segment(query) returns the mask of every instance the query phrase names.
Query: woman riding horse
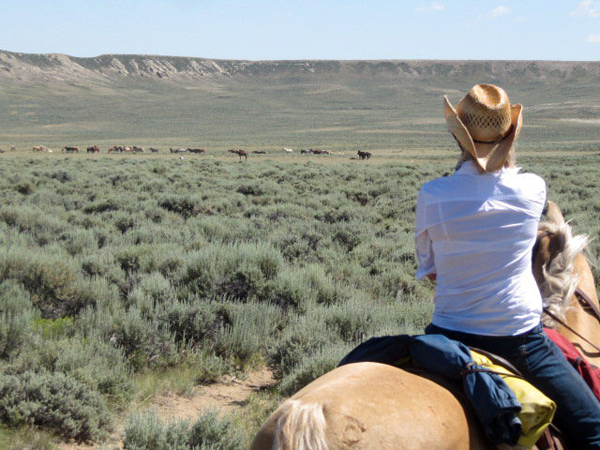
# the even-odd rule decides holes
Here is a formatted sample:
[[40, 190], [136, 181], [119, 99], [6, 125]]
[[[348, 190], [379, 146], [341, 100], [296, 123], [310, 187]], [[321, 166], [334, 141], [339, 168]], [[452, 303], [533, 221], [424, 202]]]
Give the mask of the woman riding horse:
[[[541, 299], [537, 290], [531, 287], [531, 254], [545, 197], [545, 184], [538, 176], [517, 173], [513, 144], [522, 125], [520, 104], [511, 108], [505, 93], [495, 86], [476, 86], [455, 111], [446, 99], [446, 113], [449, 127], [463, 151], [456, 174], [426, 184], [419, 195], [416, 236], [420, 262], [419, 277], [437, 275], [436, 312], [430, 329], [459, 338], [510, 359], [530, 380], [558, 404], [555, 422], [565, 433], [572, 449], [599, 448], [599, 403], [557, 349], [540, 330]], [[414, 373], [383, 364], [357, 363], [341, 366], [312, 382], [279, 407], [264, 424], [253, 441], [252, 450], [398, 450], [477, 450], [494, 448], [486, 440], [472, 410], [452, 383], [431, 375]], [[562, 294], [554, 312], [582, 336], [597, 343], [600, 327], [596, 318], [587, 312], [573, 293], [575, 285], [598, 306], [593, 276], [582, 253], [585, 239], [573, 237], [559, 210], [550, 205], [534, 267], [542, 291]], [[480, 134], [482, 127], [494, 128], [507, 124], [503, 129], [489, 136]], [[573, 339], [587, 356], [593, 355], [588, 343]], [[571, 334], [558, 325], [558, 331], [565, 335]], [[495, 284], [491, 291], [485, 291], [486, 284]], [[451, 303], [443, 302], [458, 292]], [[479, 309], [486, 304], [489, 311]]]
[[555, 345], [543, 333], [541, 324], [542, 300], [531, 270], [532, 253], [546, 196], [545, 182], [535, 174], [521, 173], [515, 165], [514, 143], [522, 126], [522, 106], [510, 104], [507, 94], [499, 87], [484, 84], [474, 86], [455, 108], [444, 98], [445, 115], [448, 127], [463, 152], [455, 174], [428, 182], [420, 190], [417, 203], [415, 236], [419, 266], [417, 277], [436, 280], [435, 306], [432, 322], [426, 329], [426, 333], [435, 333], [496, 354], [508, 360], [520, 370], [526, 379], [557, 403], [555, 422], [574, 449], [600, 449], [600, 403]]

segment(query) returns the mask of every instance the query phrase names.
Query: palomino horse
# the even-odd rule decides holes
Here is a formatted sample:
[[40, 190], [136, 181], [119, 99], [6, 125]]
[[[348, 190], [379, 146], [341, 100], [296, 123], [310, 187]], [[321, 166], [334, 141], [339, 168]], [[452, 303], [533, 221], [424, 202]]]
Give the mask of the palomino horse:
[[[416, 374], [391, 366], [374, 363], [356, 363], [339, 367], [315, 380], [282, 404], [268, 419], [254, 438], [251, 450], [476, 450], [496, 448], [487, 442], [473, 412], [459, 392], [450, 383], [427, 374]], [[550, 302], [555, 315], [564, 317], [572, 329], [592, 342], [600, 343], [600, 324], [577, 299], [574, 293], [576, 287], [584, 292], [597, 306], [598, 302], [592, 275], [587, 262], [581, 253], [587, 242], [586, 237], [573, 237], [557, 206], [550, 203], [547, 222], [541, 224], [537, 256], [534, 265], [534, 271], [545, 299]], [[594, 363], [598, 356], [585, 341], [560, 327], [559, 331], [574, 341]]]

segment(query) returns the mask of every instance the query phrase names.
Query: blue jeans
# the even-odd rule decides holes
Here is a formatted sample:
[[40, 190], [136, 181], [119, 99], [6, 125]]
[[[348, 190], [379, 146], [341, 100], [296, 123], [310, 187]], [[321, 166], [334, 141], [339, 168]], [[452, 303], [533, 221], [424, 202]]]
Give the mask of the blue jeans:
[[600, 449], [600, 403], [587, 385], [566, 359], [558, 347], [547, 338], [540, 325], [525, 333], [514, 336], [484, 336], [465, 333], [444, 329], [430, 323], [425, 330], [425, 334], [441, 334], [451, 339], [462, 342], [468, 346], [491, 352], [511, 362], [523, 375], [528, 381], [553, 400], [557, 405], [554, 422], [564, 434], [570, 448], [579, 450], [590, 449]]

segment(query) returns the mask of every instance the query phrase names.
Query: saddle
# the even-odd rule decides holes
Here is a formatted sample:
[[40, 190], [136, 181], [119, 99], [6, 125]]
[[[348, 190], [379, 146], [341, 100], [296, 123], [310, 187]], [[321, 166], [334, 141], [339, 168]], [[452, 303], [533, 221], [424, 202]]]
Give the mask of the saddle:
[[[514, 395], [512, 386], [508, 387], [505, 380], [509, 377], [522, 384], [526, 384], [517, 369], [501, 357], [476, 349], [472, 352], [464, 345], [440, 335], [429, 335], [419, 336], [397, 335], [371, 338], [358, 346], [342, 359], [339, 365], [360, 362], [374, 362], [392, 365], [429, 378], [433, 375], [440, 375], [445, 379], [456, 385], [450, 390], [459, 391], [469, 400], [482, 424], [485, 433], [492, 443], [506, 442], [510, 445], [497, 448], [530, 448], [537, 441], [537, 450], [561, 450], [566, 448], [557, 442], [556, 431], [550, 431], [548, 425], [554, 413], [555, 405], [532, 386], [531, 389], [518, 387], [526, 398], [521, 418], [516, 418], [521, 409], [521, 404]], [[539, 399], [532, 403], [529, 398], [537, 395]], [[521, 446], [515, 446], [518, 442]]]

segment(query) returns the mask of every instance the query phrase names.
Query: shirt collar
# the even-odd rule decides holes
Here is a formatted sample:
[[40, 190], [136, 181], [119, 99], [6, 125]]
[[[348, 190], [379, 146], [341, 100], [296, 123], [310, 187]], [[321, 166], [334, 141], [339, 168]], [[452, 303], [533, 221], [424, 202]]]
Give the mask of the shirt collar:
[[518, 173], [521, 167], [514, 167], [508, 168], [504, 167], [497, 171], [496, 172], [480, 173], [474, 161], [469, 160], [464, 162], [461, 166], [455, 173], [462, 175], [480, 175], [499, 176], [510, 175]]

